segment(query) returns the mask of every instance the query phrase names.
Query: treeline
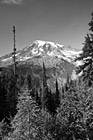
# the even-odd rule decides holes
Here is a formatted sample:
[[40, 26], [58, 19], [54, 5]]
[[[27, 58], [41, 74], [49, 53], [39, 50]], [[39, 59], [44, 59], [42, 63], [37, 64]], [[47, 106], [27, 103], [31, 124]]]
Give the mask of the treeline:
[[85, 40], [84, 46], [80, 55], [76, 60], [82, 61], [82, 65], [77, 67], [77, 74], [82, 74], [78, 79], [73, 81], [67, 76], [67, 81], [62, 88], [61, 92], [59, 89], [57, 80], [56, 78], [55, 85], [55, 93], [50, 89], [47, 84], [47, 80], [45, 64], [43, 62], [42, 77], [42, 82], [40, 88], [35, 88], [32, 83], [32, 75], [28, 72], [25, 77], [17, 72], [15, 76], [12, 70], [8, 68], [3, 71], [0, 76], [0, 122], [0, 136], [1, 140], [92, 140], [93, 138], [93, 13], [92, 15], [92, 19], [89, 24], [90, 33], [86, 35]]

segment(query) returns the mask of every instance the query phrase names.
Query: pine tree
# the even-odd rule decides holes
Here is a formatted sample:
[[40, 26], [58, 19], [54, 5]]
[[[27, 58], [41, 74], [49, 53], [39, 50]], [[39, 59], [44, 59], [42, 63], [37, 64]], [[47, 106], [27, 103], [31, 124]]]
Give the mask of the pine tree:
[[6, 114], [7, 108], [6, 97], [7, 91], [5, 87], [7, 87], [7, 85], [5, 81], [6, 81], [5, 77], [2, 77], [1, 75], [0, 80], [0, 115], [1, 113], [0, 117], [0, 121], [2, 121], [2, 119], [4, 119], [7, 113]]
[[0, 123], [0, 140], [5, 140], [5, 139], [11, 131], [11, 125], [10, 125], [6, 122], [4, 121], [6, 120], [2, 120]]
[[27, 80], [28, 90], [31, 90], [32, 88], [32, 81], [31, 76], [28, 72], [27, 76]]
[[46, 99], [45, 106], [47, 110], [51, 115], [53, 118], [56, 113], [56, 110], [55, 97], [51, 90], [47, 92], [48, 93], [46, 97]]
[[12, 126], [13, 132], [11, 133], [10, 140], [24, 140], [22, 139], [27, 140], [47, 140], [47, 132], [45, 128], [46, 125], [48, 120], [48, 114], [42, 110], [40, 110], [40, 109], [36, 104], [36, 103], [29, 94], [28, 92], [24, 92], [24, 93], [20, 95], [19, 100], [18, 107], [17, 105], [18, 112], [14, 118], [14, 120], [12, 122]]
[[60, 93], [58, 87], [58, 83], [56, 78], [56, 89], [55, 98], [55, 102], [56, 110], [60, 105]]
[[39, 98], [38, 91], [35, 92], [36, 103], [39, 105]]
[[78, 107], [79, 113], [80, 111], [79, 126], [81, 131], [81, 135], [82, 137], [82, 133], [86, 139], [89, 140], [93, 139], [93, 133], [92, 135], [93, 127], [93, 117], [92, 119], [93, 115], [93, 88], [90, 88], [86, 87], [86, 85], [82, 87], [82, 84], [77, 91], [78, 91], [79, 102]]
[[60, 125], [59, 130], [60, 134], [59, 134], [61, 138], [68, 139], [75, 139], [88, 140], [93, 139], [93, 133], [92, 135], [93, 127], [93, 117], [92, 119], [93, 113], [93, 88], [90, 88], [85, 85], [83, 84], [85, 83], [80, 83], [76, 82], [78, 83], [74, 85], [76, 86], [72, 86], [69, 90], [64, 92], [64, 95], [61, 101], [61, 104], [57, 111], [57, 123]]
[[46, 70], [44, 62], [43, 64], [43, 71], [42, 75], [43, 73], [42, 77], [43, 75], [43, 79], [42, 83], [43, 81], [42, 86], [42, 93], [41, 98], [42, 108], [45, 109], [45, 104], [47, 103], [45, 103], [47, 100], [48, 88], [47, 83]]
[[90, 26], [89, 31], [90, 29], [91, 33], [86, 35], [85, 40], [84, 46], [82, 50], [82, 52], [79, 57], [78, 56], [76, 60], [82, 61], [82, 65], [78, 66], [77, 69], [77, 73], [82, 73], [82, 76], [81, 76], [83, 80], [87, 83], [87, 85], [91, 86], [93, 82], [93, 12], [92, 15], [92, 19], [89, 24], [89, 28]]
[[14, 75], [10, 69], [9, 68], [5, 68], [7, 69], [3, 71], [2, 74], [0, 78], [0, 95], [1, 93], [0, 98], [0, 113], [3, 115], [0, 115], [0, 121], [5, 118], [6, 118], [6, 120], [11, 116], [9, 115], [13, 116], [15, 115], [17, 110], [16, 111], [17, 98], [17, 94], [18, 92], [17, 83], [15, 87], [16, 87], [16, 91], [14, 87], [15, 84]]
[[[25, 94], [24, 95], [20, 97], [20, 101], [18, 105], [19, 110], [18, 111], [18, 112], [15, 117], [13, 121], [13, 125], [15, 130], [13, 133], [13, 139], [22, 139], [22, 137], [25, 139], [31, 140], [29, 139], [34, 139], [34, 136], [36, 132], [36, 129], [32, 122], [34, 122], [34, 118], [35, 116], [34, 111], [37, 111], [33, 109], [35, 108], [36, 107], [35, 104], [35, 100], [34, 102], [31, 98], [30, 100], [30, 96], [27, 96], [27, 93]], [[33, 110], [33, 112], [31, 111]], [[32, 116], [33, 113], [33, 117]], [[17, 130], [17, 134], [16, 132]], [[38, 111], [38, 108], [37, 109]]]

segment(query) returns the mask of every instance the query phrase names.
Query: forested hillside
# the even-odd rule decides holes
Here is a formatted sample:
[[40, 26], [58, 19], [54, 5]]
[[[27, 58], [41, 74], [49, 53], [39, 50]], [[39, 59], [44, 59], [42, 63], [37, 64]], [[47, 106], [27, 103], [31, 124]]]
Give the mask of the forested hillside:
[[[16, 61], [14, 61], [14, 67], [12, 66], [4, 68], [0, 74], [0, 139], [3, 140], [93, 140], [93, 12], [92, 14], [92, 18], [89, 24], [89, 29], [90, 33], [86, 35], [85, 40], [84, 47], [82, 48], [82, 52], [79, 57], [76, 58], [76, 62], [78, 60], [82, 62], [81, 65], [78, 65], [76, 71], [79, 76], [76, 80], [71, 80], [67, 74], [66, 82], [62, 86], [60, 91], [57, 76], [55, 82], [55, 90], [53, 91], [47, 83], [48, 78], [47, 76], [46, 63], [43, 63], [42, 70], [42, 80], [37, 82], [38, 86], [34, 86], [33, 82], [34, 82], [32, 73], [28, 70], [26, 74], [21, 73], [17, 65], [15, 65]], [[14, 49], [14, 53], [16, 53], [15, 51]]]

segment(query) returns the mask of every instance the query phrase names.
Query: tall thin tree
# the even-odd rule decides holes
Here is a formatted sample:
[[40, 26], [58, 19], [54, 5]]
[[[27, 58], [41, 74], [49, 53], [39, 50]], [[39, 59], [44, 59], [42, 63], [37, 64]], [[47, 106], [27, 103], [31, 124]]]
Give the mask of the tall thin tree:
[[13, 78], [14, 81], [13, 82], [13, 88], [14, 86], [13, 91], [14, 93], [13, 98], [16, 104], [17, 102], [17, 80], [16, 67], [16, 63], [17, 65], [16, 60], [16, 42], [15, 35], [16, 29], [15, 31], [15, 26], [13, 26], [13, 39], [14, 43], [13, 47], [13, 51], [12, 56], [13, 54], [12, 58], [13, 56], [13, 75], [14, 73]]
[[42, 86], [42, 92], [41, 99], [42, 107], [44, 110], [45, 106], [45, 97], [47, 93], [48, 89], [47, 83], [46, 70], [44, 62], [43, 63], [43, 74], [42, 72], [43, 78], [43, 79], [42, 83], [43, 81]]
[[15, 31], [15, 26], [13, 26], [13, 35], [14, 43], [13, 54], [12, 52], [13, 56], [14, 68], [14, 77], [16, 74], [16, 42], [15, 37], [15, 33], [16, 29]]

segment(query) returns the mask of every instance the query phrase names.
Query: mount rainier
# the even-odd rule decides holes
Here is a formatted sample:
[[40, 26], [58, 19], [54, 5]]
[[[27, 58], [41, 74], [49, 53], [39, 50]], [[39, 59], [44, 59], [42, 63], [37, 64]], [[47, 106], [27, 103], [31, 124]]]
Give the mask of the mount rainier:
[[[74, 61], [75, 59], [81, 52], [80, 50], [77, 50], [68, 46], [61, 45], [53, 42], [37, 40], [33, 42], [28, 46], [26, 47], [21, 50], [17, 51], [16, 56], [16, 60], [18, 64], [19, 67], [24, 67], [25, 72], [29, 69], [30, 72], [30, 69], [33, 74], [33, 79], [37, 81], [38, 81], [37, 84], [38, 87], [38, 83], [41, 79], [42, 71], [42, 65], [44, 61], [45, 65], [45, 66], [47, 70], [47, 74], [48, 80], [47, 82], [53, 87], [53, 86], [55, 83], [56, 77], [58, 80], [58, 82], [60, 86], [64, 83], [67, 76], [67, 73], [70, 77], [75, 71], [75, 67], [81, 63], [78, 61], [76, 62]], [[0, 67], [6, 67], [12, 65], [13, 63], [12, 53], [6, 55], [1, 57], [0, 60]]]

